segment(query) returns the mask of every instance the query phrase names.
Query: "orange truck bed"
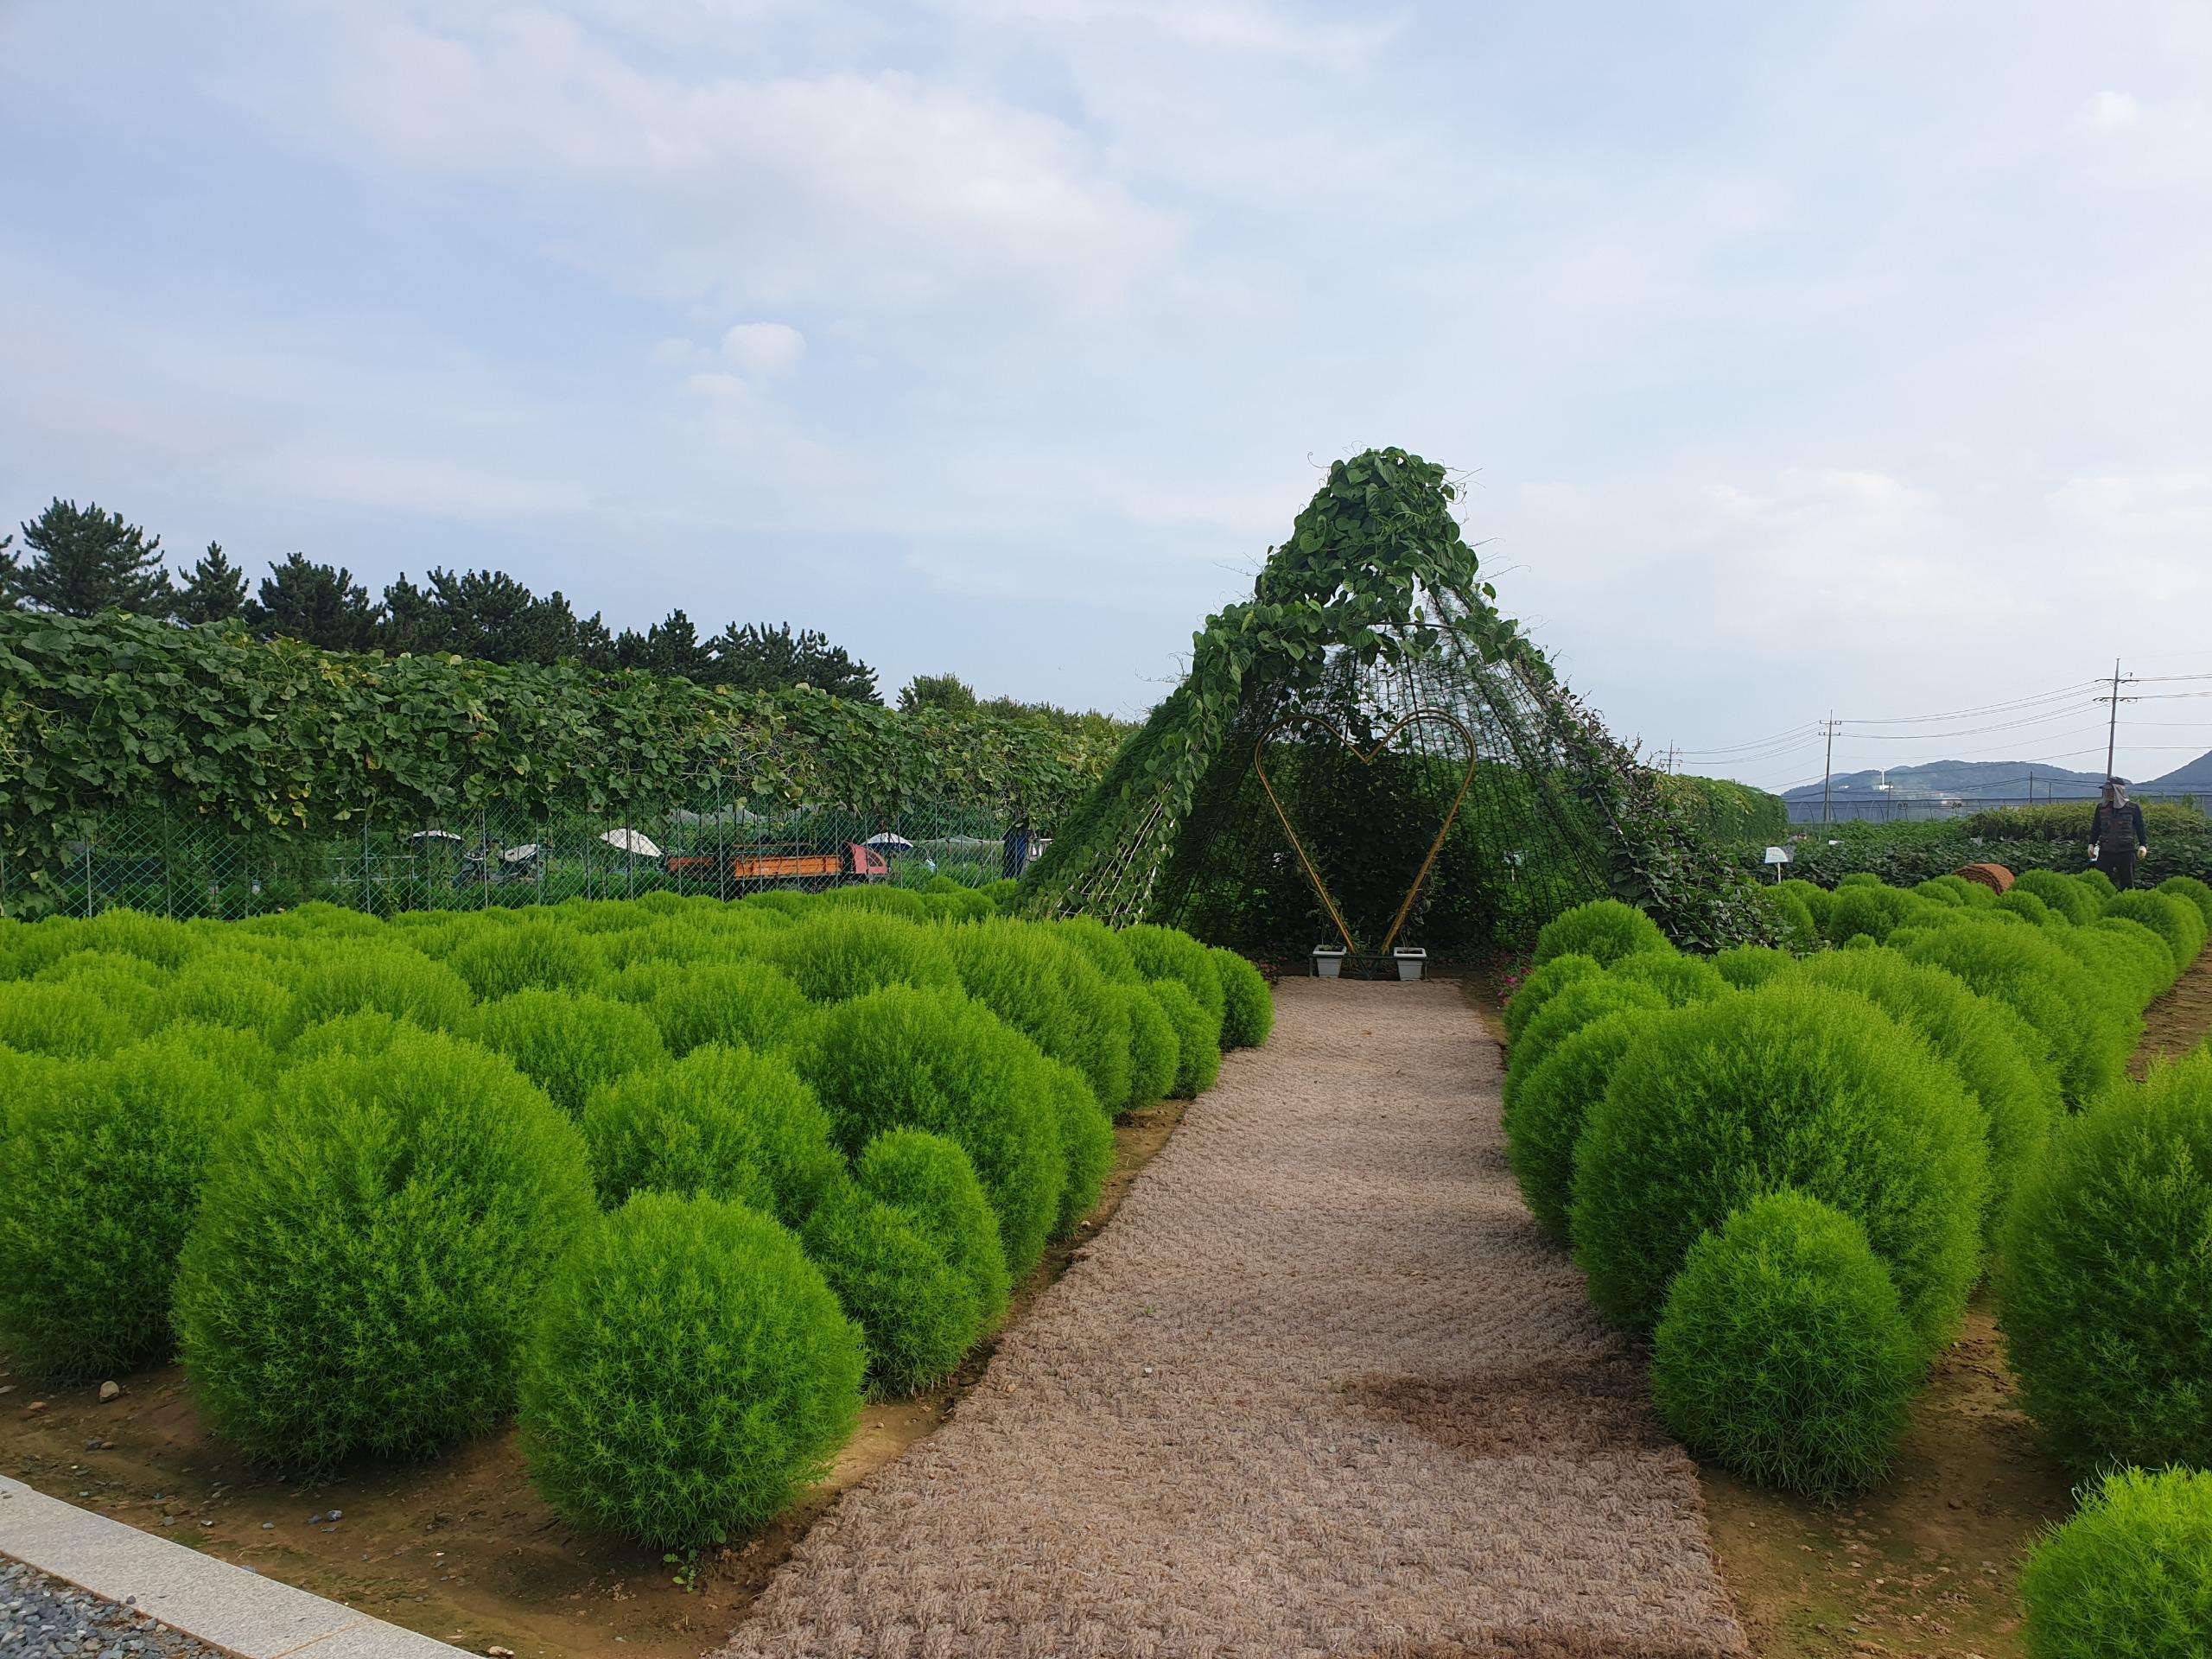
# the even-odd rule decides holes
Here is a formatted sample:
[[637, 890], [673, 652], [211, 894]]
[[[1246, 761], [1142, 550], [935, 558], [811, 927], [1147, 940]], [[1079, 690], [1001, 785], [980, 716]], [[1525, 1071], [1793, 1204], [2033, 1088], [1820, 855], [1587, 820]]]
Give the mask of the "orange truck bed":
[[864, 880], [880, 880], [888, 874], [887, 863], [874, 849], [849, 843], [842, 852], [820, 852], [738, 847], [726, 852], [676, 855], [664, 861], [670, 874], [692, 880], [751, 881], [784, 881], [856, 875]]

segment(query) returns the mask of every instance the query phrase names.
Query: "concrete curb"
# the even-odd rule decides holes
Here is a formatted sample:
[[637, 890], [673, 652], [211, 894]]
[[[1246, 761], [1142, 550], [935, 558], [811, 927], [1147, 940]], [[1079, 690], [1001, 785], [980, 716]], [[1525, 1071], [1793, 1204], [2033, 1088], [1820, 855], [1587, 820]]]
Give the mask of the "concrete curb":
[[0, 1476], [0, 1551], [48, 1575], [119, 1604], [134, 1598], [136, 1611], [188, 1636], [247, 1659], [455, 1659], [465, 1651], [48, 1496], [10, 1478]]

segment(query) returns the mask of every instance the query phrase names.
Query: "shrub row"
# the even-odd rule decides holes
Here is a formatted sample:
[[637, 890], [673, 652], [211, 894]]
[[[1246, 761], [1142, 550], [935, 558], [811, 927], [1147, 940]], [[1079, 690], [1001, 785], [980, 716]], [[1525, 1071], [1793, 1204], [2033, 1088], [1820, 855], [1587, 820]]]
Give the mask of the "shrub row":
[[30, 1369], [79, 1380], [180, 1355], [196, 1399], [222, 1432], [259, 1458], [311, 1468], [357, 1452], [420, 1456], [519, 1414], [531, 1469], [564, 1515], [659, 1545], [695, 1543], [769, 1516], [824, 1466], [852, 1426], [863, 1389], [904, 1395], [943, 1379], [1005, 1313], [1011, 1285], [1093, 1208], [1115, 1157], [1114, 1116], [1211, 1085], [1225, 1047], [1262, 1041], [1273, 1017], [1267, 986], [1249, 963], [1166, 930], [999, 920], [933, 921], [916, 894], [862, 889], [812, 898], [772, 893], [735, 906], [669, 895], [512, 912], [408, 915], [386, 925], [321, 905], [237, 924], [175, 923], [129, 913], [0, 925], [0, 1338]]
[[1553, 923], [1506, 1011], [1508, 1158], [1540, 1226], [1572, 1248], [1599, 1308], [1621, 1325], [1652, 1333], [1655, 1398], [1687, 1443], [1755, 1478], [1823, 1495], [1866, 1484], [1886, 1467], [1919, 1376], [1951, 1336], [1987, 1260], [1999, 1260], [2000, 1308], [2036, 1417], [2085, 1459], [2206, 1462], [2212, 1431], [2212, 1057], [2171, 1068], [2139, 1090], [2121, 1080], [2147, 1004], [2196, 958], [2212, 921], [2212, 890], [2180, 878], [2153, 892], [2116, 894], [2096, 879], [2046, 874], [2005, 897], [1952, 877], [1905, 892], [1854, 877], [1834, 890], [1783, 883], [1809, 920], [1802, 954], [1745, 948], [1706, 961], [1681, 957], [1636, 912], [1611, 900], [1583, 906]]

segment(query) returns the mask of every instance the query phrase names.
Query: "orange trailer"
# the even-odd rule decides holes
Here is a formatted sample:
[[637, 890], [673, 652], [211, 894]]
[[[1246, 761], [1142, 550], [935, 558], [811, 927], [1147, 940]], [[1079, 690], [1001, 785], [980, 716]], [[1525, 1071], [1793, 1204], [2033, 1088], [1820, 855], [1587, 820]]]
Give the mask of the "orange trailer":
[[882, 854], [859, 843], [848, 842], [838, 851], [798, 846], [755, 846], [669, 856], [663, 861], [670, 875], [687, 883], [761, 887], [802, 883], [828, 885], [882, 881], [890, 873]]

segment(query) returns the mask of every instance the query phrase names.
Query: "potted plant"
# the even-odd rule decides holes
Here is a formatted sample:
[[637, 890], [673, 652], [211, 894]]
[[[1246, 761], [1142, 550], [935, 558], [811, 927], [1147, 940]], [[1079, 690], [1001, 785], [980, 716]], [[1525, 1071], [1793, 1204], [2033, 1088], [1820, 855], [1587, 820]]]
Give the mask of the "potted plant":
[[1427, 954], [1424, 948], [1399, 946], [1393, 949], [1392, 954], [1400, 981], [1417, 981], [1421, 978]]
[[1344, 947], [1323, 945], [1314, 947], [1311, 954], [1315, 976], [1332, 978], [1340, 977], [1343, 964], [1349, 953]]

